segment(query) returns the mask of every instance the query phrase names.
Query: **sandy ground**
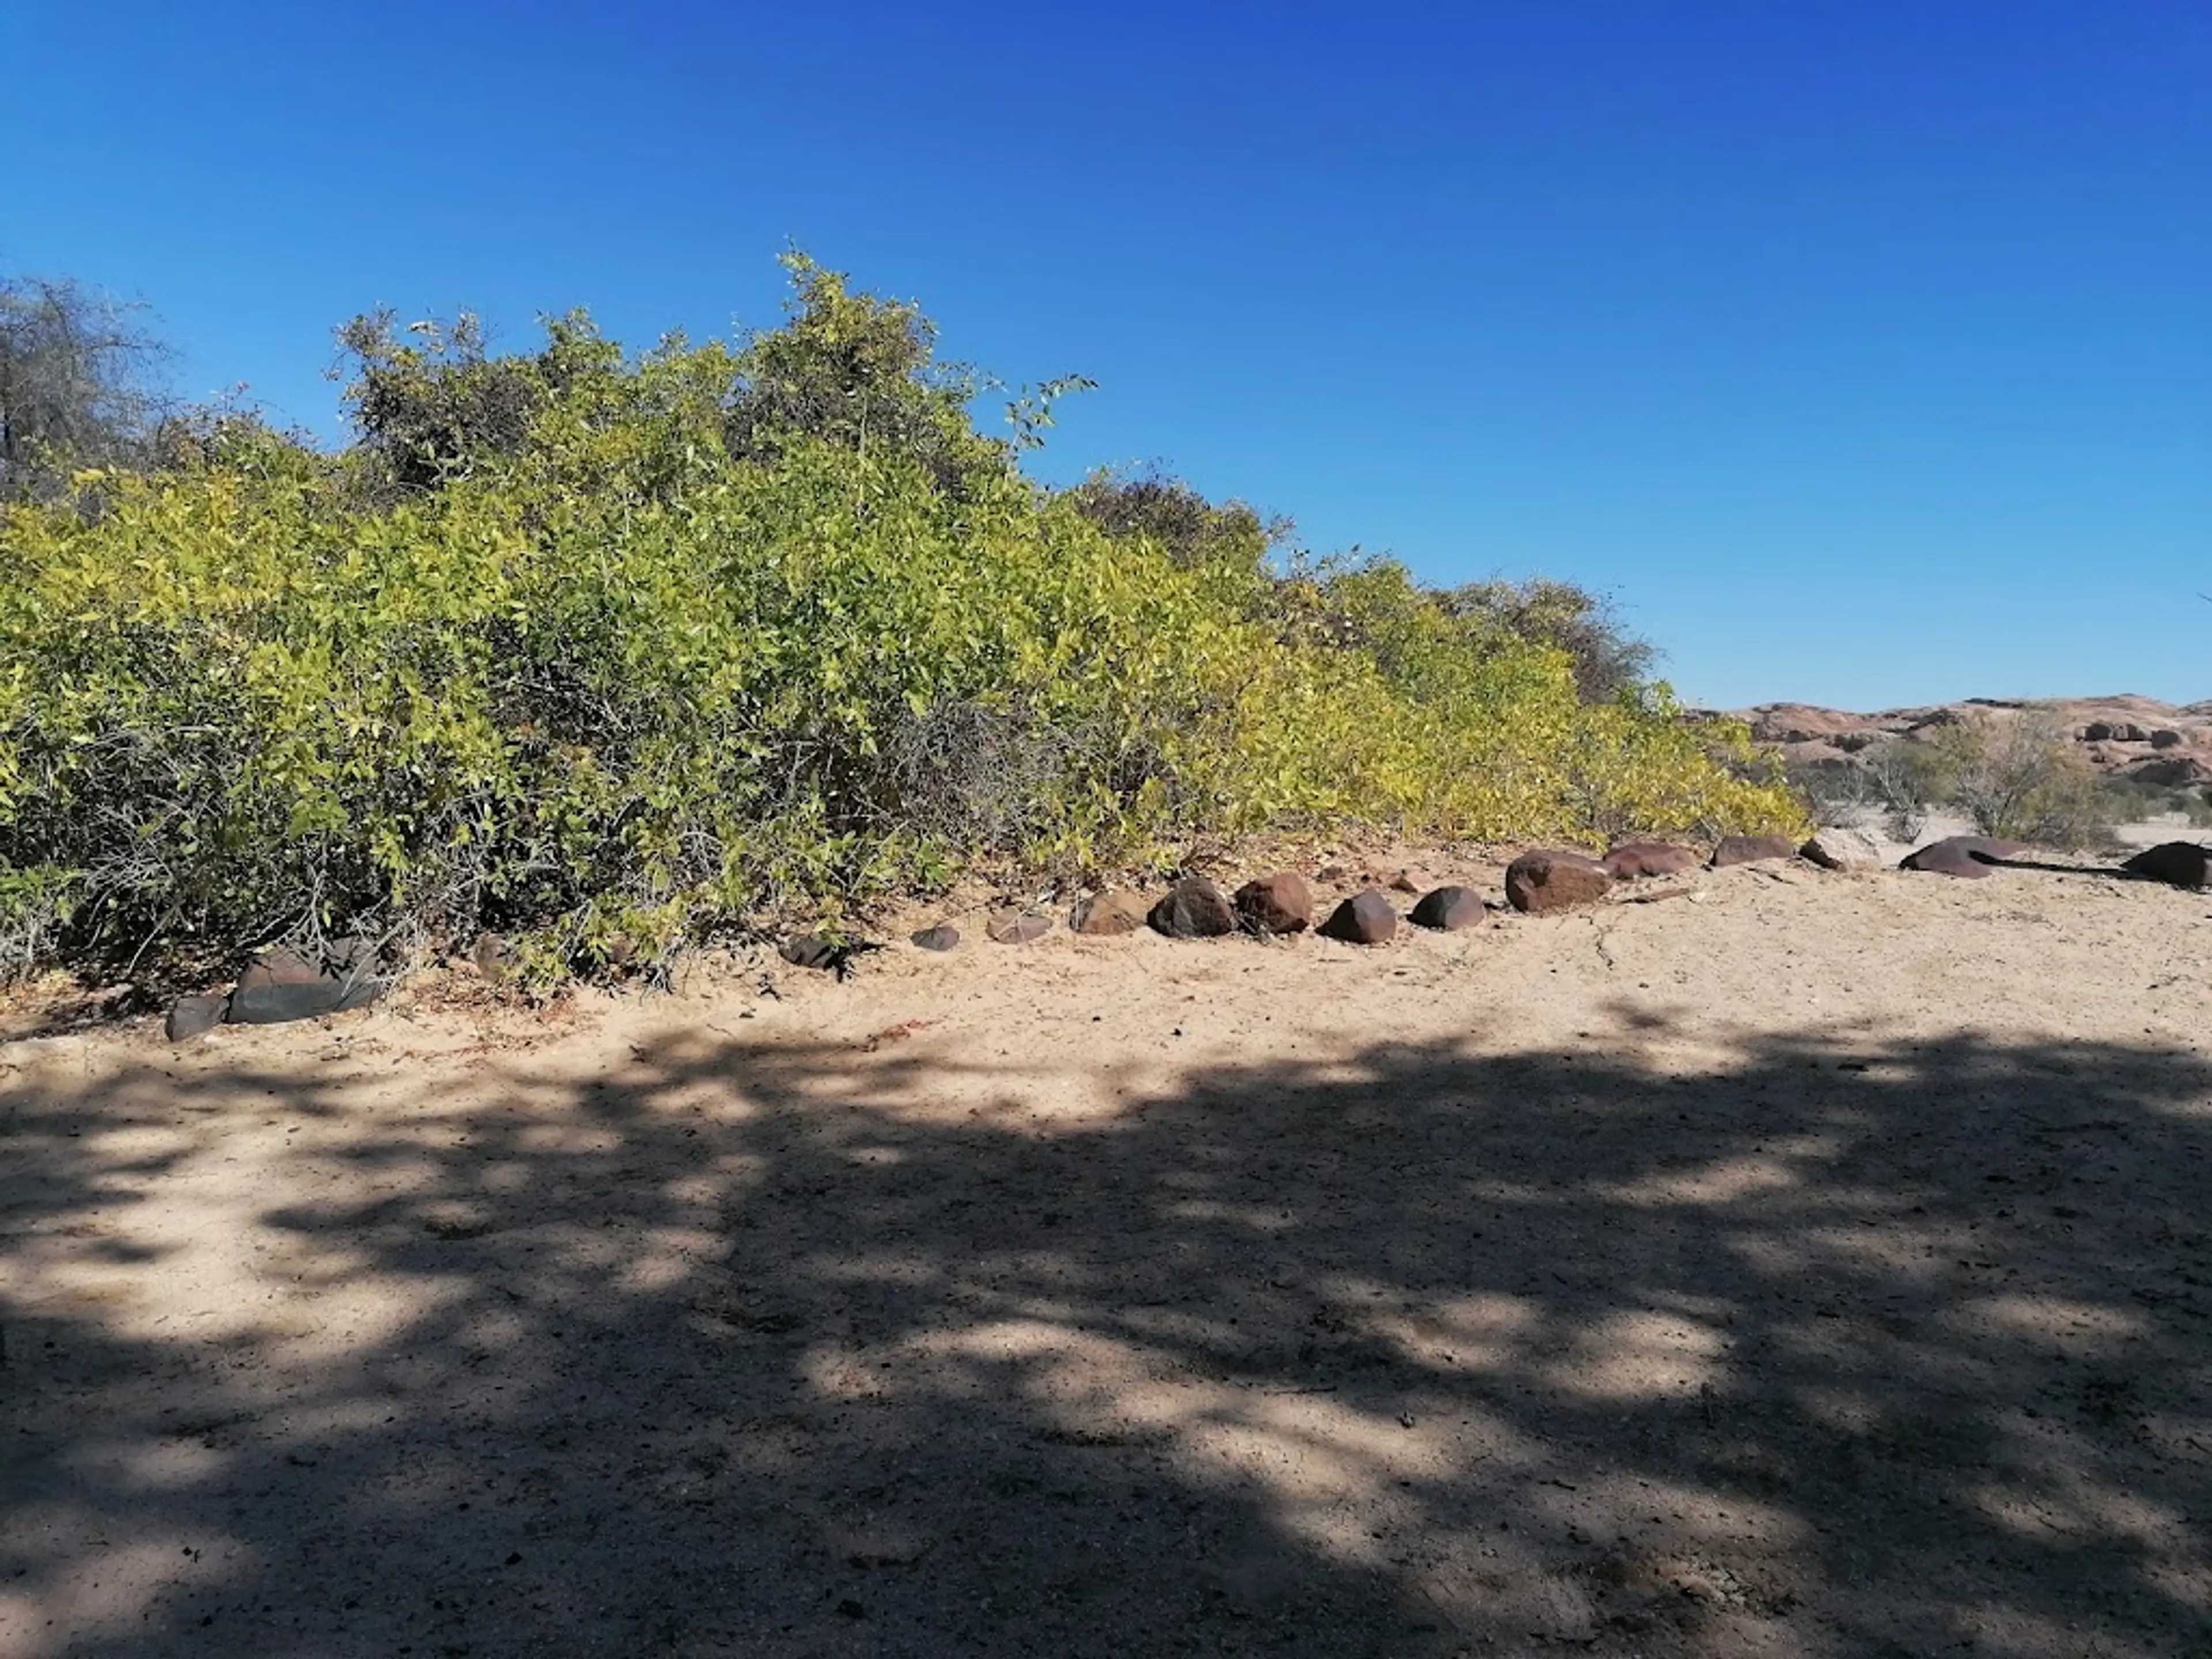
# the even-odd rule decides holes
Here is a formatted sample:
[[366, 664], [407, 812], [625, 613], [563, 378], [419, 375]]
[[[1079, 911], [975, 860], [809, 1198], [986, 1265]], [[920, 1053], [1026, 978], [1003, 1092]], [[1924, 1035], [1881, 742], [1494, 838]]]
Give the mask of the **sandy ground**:
[[1, 1082], [0, 1654], [110, 1656], [1464, 1654], [2191, 1656], [2212, 1654], [2211, 897], [2110, 879], [2007, 872], [1984, 882], [1791, 868], [1692, 877], [1692, 895], [1386, 945], [1123, 939], [873, 955], [849, 984], [773, 964], [657, 997], [586, 998], [565, 1016], [439, 1005], [422, 993], [321, 1025], [227, 1031], [174, 1050], [144, 1029], [9, 1048]]

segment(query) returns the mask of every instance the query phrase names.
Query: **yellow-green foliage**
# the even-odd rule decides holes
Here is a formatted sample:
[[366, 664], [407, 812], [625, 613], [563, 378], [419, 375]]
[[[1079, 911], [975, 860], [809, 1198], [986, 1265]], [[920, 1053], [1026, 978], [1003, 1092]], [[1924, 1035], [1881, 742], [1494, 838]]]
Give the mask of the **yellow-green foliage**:
[[1780, 789], [1742, 780], [1743, 733], [1684, 721], [1660, 690], [1583, 705], [1566, 654], [1440, 604], [1393, 563], [1277, 574], [1256, 526], [1173, 550], [1032, 485], [919, 358], [848, 348], [870, 329], [916, 332], [918, 322], [803, 265], [799, 315], [742, 353], [674, 342], [628, 362], [572, 316], [532, 359], [447, 358], [358, 334], [381, 422], [338, 458], [248, 432], [182, 471], [88, 477], [76, 506], [13, 508], [0, 524], [0, 904], [20, 960], [58, 951], [204, 955], [319, 926], [447, 935], [487, 923], [536, 937], [545, 964], [643, 952], [784, 906], [942, 882], [979, 857], [1074, 872], [1158, 859], [1189, 836], [1347, 823], [1490, 838], [1783, 827], [1798, 811]]

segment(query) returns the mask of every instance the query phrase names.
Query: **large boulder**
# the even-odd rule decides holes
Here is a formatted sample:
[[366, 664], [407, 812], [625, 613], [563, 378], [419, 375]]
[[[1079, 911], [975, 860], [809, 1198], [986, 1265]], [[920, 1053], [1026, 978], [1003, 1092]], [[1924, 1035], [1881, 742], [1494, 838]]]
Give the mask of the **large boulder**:
[[1082, 899], [1071, 910], [1068, 925], [1073, 933], [1089, 937], [1116, 937], [1132, 933], [1145, 924], [1146, 915], [1140, 902], [1127, 894], [1109, 890]]
[[2202, 890], [2212, 883], [2212, 850], [2201, 844], [2178, 841], [2160, 844], [2141, 851], [2126, 860], [2121, 868], [2131, 873], [2185, 889]]
[[1236, 931], [1237, 921], [1229, 902], [1213, 883], [1202, 878], [1191, 878], [1177, 884], [1152, 907], [1147, 920], [1153, 929], [1171, 939], [1219, 938]]
[[1249, 881], [1238, 889], [1234, 896], [1234, 908], [1243, 922], [1255, 932], [1265, 934], [1292, 933], [1308, 929], [1312, 921], [1312, 897], [1304, 878], [1294, 872], [1285, 872]]
[[1603, 899], [1612, 884], [1612, 877], [1601, 862], [1583, 854], [1559, 849], [1536, 849], [1521, 854], [1507, 868], [1504, 884], [1508, 899], [1516, 909], [1528, 914], [1540, 914]]
[[1462, 885], [1444, 885], [1431, 890], [1417, 902], [1409, 918], [1417, 926], [1441, 931], [1455, 931], [1479, 927], [1486, 921], [1487, 907], [1480, 896], [1473, 890]]
[[1385, 943], [1395, 935], [1398, 918], [1388, 898], [1370, 886], [1341, 902], [1317, 931], [1324, 937], [1351, 944], [1370, 945]]
[[1616, 844], [1600, 860], [1608, 873], [1617, 879], [1630, 879], [1679, 873], [1696, 868], [1699, 862], [1698, 855], [1688, 848], [1659, 842], [1638, 841]]
[[1900, 869], [1971, 878], [1987, 878], [1993, 862], [2014, 858], [2027, 850], [2022, 844], [1977, 836], [1960, 836], [1942, 839], [1915, 850], [1900, 861]]
[[356, 1010], [379, 999], [386, 986], [379, 975], [374, 942], [357, 937], [332, 941], [319, 962], [287, 946], [266, 953], [243, 972], [228, 1000], [225, 1017], [229, 1023], [253, 1024], [283, 1023]]
[[1732, 836], [1723, 838], [1715, 848], [1711, 862], [1715, 868], [1764, 861], [1791, 859], [1796, 855], [1798, 843], [1789, 837], [1778, 836]]
[[1833, 871], [1880, 866], [1887, 859], [1881, 844], [1864, 830], [1833, 827], [1821, 830], [1798, 848], [1798, 856], [1820, 868]]

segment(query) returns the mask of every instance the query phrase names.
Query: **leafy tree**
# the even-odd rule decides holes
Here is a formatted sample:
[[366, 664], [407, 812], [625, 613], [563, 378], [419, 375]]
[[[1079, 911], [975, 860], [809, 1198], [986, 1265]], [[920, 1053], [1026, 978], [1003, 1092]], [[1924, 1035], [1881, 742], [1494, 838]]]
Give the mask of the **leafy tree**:
[[337, 331], [341, 351], [355, 366], [344, 395], [362, 447], [401, 492], [425, 490], [525, 448], [533, 418], [548, 398], [585, 372], [611, 369], [611, 350], [580, 313], [549, 322], [547, 345], [535, 356], [492, 357], [480, 318], [465, 311], [448, 323], [431, 319], [398, 327], [396, 313], [386, 309], [356, 316]]
[[1565, 653], [1571, 662], [1577, 691], [1585, 702], [1604, 702], [1644, 683], [1657, 655], [1653, 646], [1627, 632], [1610, 599], [1570, 583], [1540, 578], [1520, 583], [1496, 580], [1466, 585], [1442, 594], [1439, 603], [1455, 616], [1490, 621], [1508, 636], [1550, 643]]
[[1129, 476], [1101, 470], [1065, 493], [1074, 509], [1111, 537], [1149, 539], [1176, 563], [1188, 568], [1221, 562], [1256, 569], [1269, 550], [1286, 541], [1294, 528], [1286, 518], [1263, 518], [1256, 510], [1238, 501], [1216, 504], [1186, 483], [1153, 470]]
[[1003, 472], [1009, 465], [1008, 447], [975, 433], [966, 407], [983, 383], [967, 366], [937, 362], [934, 326], [915, 305], [854, 292], [847, 277], [796, 252], [783, 256], [793, 290], [784, 326], [756, 334], [740, 354], [726, 423], [727, 447], [739, 459], [772, 460], [796, 439], [817, 440], [860, 456], [902, 456], [921, 463], [941, 488], [957, 492], [972, 474]]

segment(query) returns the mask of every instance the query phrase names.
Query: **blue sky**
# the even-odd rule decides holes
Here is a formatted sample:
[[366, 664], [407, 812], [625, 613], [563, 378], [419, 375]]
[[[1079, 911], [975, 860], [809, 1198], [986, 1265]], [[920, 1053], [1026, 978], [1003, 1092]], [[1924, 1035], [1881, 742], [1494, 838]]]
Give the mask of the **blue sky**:
[[1102, 384], [1064, 409], [1043, 471], [1159, 460], [1205, 489], [1291, 515], [1311, 546], [1392, 550], [1431, 581], [1546, 573], [1610, 591], [1690, 700], [1729, 707], [1786, 697], [1867, 708], [1961, 696], [2138, 691], [2180, 701], [2211, 696], [2212, 380], [2212, 6], [2190, 0], [1472, 0], [1455, 5], [706, 3], [48, 3], [2, 10], [0, 270], [73, 276], [154, 304], [191, 394], [242, 381], [279, 414], [335, 435], [331, 326], [380, 303], [413, 317], [471, 306], [520, 346], [541, 312], [583, 304], [627, 342], [775, 320], [787, 242], [931, 312], [947, 351], [1018, 382], [1076, 370]]

